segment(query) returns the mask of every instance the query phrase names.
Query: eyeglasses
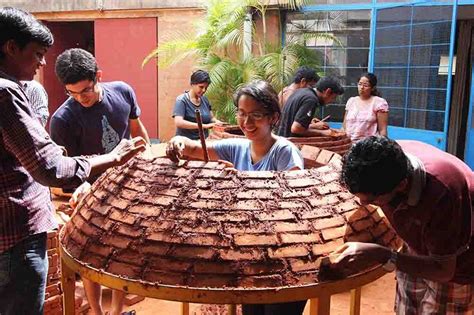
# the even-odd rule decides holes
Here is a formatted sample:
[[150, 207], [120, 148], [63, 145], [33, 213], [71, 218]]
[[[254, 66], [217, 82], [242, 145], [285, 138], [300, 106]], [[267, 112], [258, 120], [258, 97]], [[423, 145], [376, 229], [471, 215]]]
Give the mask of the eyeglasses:
[[82, 91], [78, 92], [71, 91], [66, 89], [65, 92], [68, 96], [75, 97], [91, 93], [95, 91], [95, 87], [98, 81], [94, 80], [92, 86], [90, 86], [86, 88], [85, 87]]
[[236, 116], [238, 119], [245, 120], [246, 118], [250, 118], [254, 121], [259, 121], [263, 119], [264, 117], [268, 116], [268, 113], [258, 112], [254, 112], [246, 113], [241, 111], [237, 111]]

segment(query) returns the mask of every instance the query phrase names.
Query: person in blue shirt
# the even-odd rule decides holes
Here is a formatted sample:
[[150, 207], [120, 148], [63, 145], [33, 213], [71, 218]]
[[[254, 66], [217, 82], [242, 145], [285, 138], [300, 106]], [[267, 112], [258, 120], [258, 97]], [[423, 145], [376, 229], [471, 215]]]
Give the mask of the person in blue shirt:
[[189, 91], [186, 91], [177, 97], [174, 109], [172, 114], [176, 128], [176, 136], [183, 136], [195, 140], [199, 139], [198, 126], [195, 116], [195, 111], [197, 108], [200, 112], [205, 136], [207, 138], [209, 129], [219, 122], [213, 115], [211, 105], [208, 99], [204, 94], [206, 93], [208, 87], [211, 82], [209, 74], [203, 70], [198, 70], [191, 74], [190, 83], [191, 87]]
[[[70, 156], [103, 154], [112, 151], [122, 139], [139, 136], [150, 143], [147, 131], [139, 118], [141, 111], [132, 88], [123, 81], [102, 82], [102, 72], [98, 67], [96, 60], [92, 54], [85, 50], [77, 48], [73, 48], [65, 51], [58, 56], [55, 66], [56, 75], [65, 88], [66, 94], [70, 96], [56, 111], [51, 117], [50, 126], [50, 134], [53, 141], [64, 147]], [[93, 314], [103, 314], [101, 302], [101, 286], [87, 279], [83, 278], [84, 289]], [[125, 295], [124, 291], [112, 290], [111, 314], [121, 314]], [[94, 181], [98, 176], [89, 180]]]
[[[210, 160], [224, 160], [232, 163], [237, 170], [246, 171], [259, 171], [272, 170], [277, 171], [297, 169], [303, 169], [303, 160], [299, 151], [293, 143], [272, 133], [272, 128], [278, 121], [281, 113], [278, 103], [278, 97], [271, 85], [264, 81], [254, 81], [238, 90], [234, 96], [234, 102], [237, 107], [236, 115], [238, 124], [247, 139], [233, 138], [216, 141], [208, 144], [208, 151]], [[175, 136], [167, 143], [167, 156], [175, 161], [184, 156], [191, 158], [203, 158], [203, 150], [200, 142], [181, 136]]]
[[[238, 124], [246, 138], [239, 138], [219, 140], [208, 144], [208, 151], [210, 160], [223, 160], [232, 163], [235, 168], [240, 171], [277, 171], [296, 170], [304, 168], [302, 156], [296, 146], [288, 140], [272, 133], [272, 129], [278, 121], [281, 113], [277, 94], [270, 84], [264, 81], [253, 81], [237, 91], [234, 97], [234, 103], [238, 109], [236, 115]], [[169, 158], [176, 162], [184, 156], [191, 158], [203, 158], [203, 149], [199, 141], [194, 141], [182, 136], [175, 136], [168, 143], [166, 150]], [[243, 305], [243, 315], [278, 314], [302, 314], [307, 301], [297, 301], [288, 303]]]

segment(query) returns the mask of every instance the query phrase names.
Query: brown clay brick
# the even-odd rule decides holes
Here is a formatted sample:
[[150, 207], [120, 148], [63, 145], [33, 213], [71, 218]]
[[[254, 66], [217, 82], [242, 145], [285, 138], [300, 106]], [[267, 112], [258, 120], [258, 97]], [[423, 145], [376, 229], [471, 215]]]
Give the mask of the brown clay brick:
[[382, 223], [383, 224], [378, 224], [370, 229], [371, 234], [376, 238], [378, 238], [386, 232], [389, 228], [387, 225]]
[[249, 260], [254, 261], [258, 261], [263, 259], [264, 257], [262, 252], [252, 248], [248, 249], [242, 248], [243, 249], [236, 250], [228, 249], [224, 249], [219, 251], [219, 255], [222, 260], [235, 261]]
[[313, 227], [317, 230], [321, 230], [334, 227], [340, 226], [345, 224], [345, 219], [339, 216], [334, 216], [336, 217], [326, 218], [322, 218], [312, 221]]
[[317, 256], [330, 254], [332, 252], [344, 244], [342, 237], [329, 242], [322, 244], [316, 244], [312, 246], [312, 251], [313, 255]]
[[254, 234], [243, 234], [239, 235], [234, 235], [234, 241], [237, 246], [248, 246], [269, 245], [274, 245], [278, 244], [278, 240], [276, 236], [276, 235]]
[[249, 221], [251, 216], [247, 213], [243, 211], [233, 211], [231, 212], [213, 212], [209, 213], [209, 215], [208, 219], [213, 221], [220, 222], [240, 222]]
[[180, 272], [184, 273], [189, 271], [193, 265], [191, 262], [187, 261], [183, 261], [179, 260], [160, 257], [154, 257], [149, 260], [148, 267], [154, 270], [160, 270], [167, 271]]
[[153, 283], [162, 283], [164, 284], [173, 283], [177, 285], [184, 285], [185, 281], [185, 279], [184, 274], [159, 271], [151, 270], [151, 269], [144, 273], [144, 280]]
[[301, 218], [304, 219], [315, 219], [319, 218], [328, 217], [332, 216], [333, 214], [330, 208], [315, 208], [315, 209], [308, 211], [306, 211], [301, 214]]
[[219, 225], [211, 222], [205, 225], [196, 225], [196, 226], [181, 224], [180, 223], [179, 228], [182, 232], [189, 233], [200, 233], [217, 234], [219, 230]]
[[329, 195], [325, 196], [322, 196], [318, 198], [313, 198], [309, 199], [309, 201], [312, 207], [319, 207], [324, 206], [333, 205], [339, 202], [337, 195]]
[[198, 258], [211, 260], [217, 253], [216, 249], [204, 247], [188, 246], [177, 246], [171, 251], [170, 255], [172, 255], [181, 258], [189, 258], [193, 259]]
[[276, 189], [280, 188], [280, 185], [278, 184], [279, 183], [274, 181], [260, 180], [247, 180], [245, 183], [245, 187], [248, 189]]
[[128, 210], [128, 212], [142, 215], [147, 217], [156, 217], [160, 215], [161, 211], [161, 209], [155, 206], [148, 204], [140, 204], [142, 205], [137, 205], [131, 206]]
[[354, 242], [373, 242], [373, 238], [371, 234], [367, 231], [360, 231], [362, 232], [357, 232], [352, 234], [346, 235], [346, 237], [347, 241]]
[[[322, 195], [326, 195], [337, 192], [340, 190], [340, 184], [336, 182], [332, 182], [323, 185], [319, 185], [319, 186], [315, 188], [317, 189], [319, 194]], [[327, 174], [330, 176], [331, 176], [331, 174]], [[338, 200], [339, 202], [339, 199]]]
[[113, 249], [113, 248], [109, 246], [105, 246], [102, 244], [90, 244], [89, 248], [88, 246], [88, 251], [99, 256], [106, 257], [107, 257], [112, 253]]
[[326, 229], [321, 231], [324, 240], [327, 241], [342, 237], [346, 235], [348, 235], [352, 233], [352, 231], [350, 227], [346, 225], [343, 226], [334, 228], [332, 228]]
[[302, 188], [311, 186], [315, 186], [319, 184], [319, 181], [313, 178], [299, 178], [297, 179], [292, 179], [288, 180], [288, 186], [291, 188]]
[[194, 269], [193, 269], [195, 273], [202, 274], [207, 274], [211, 273], [216, 274], [233, 274], [237, 273], [238, 265], [233, 266], [233, 265], [224, 264], [217, 262], [197, 262], [193, 264]]
[[139, 238], [143, 233], [143, 229], [139, 228], [135, 228], [135, 227], [124, 224], [119, 224], [118, 227], [116, 227], [115, 231], [119, 234], [132, 238]]
[[260, 212], [255, 215], [259, 220], [264, 221], [276, 221], [291, 220], [296, 219], [296, 218], [291, 211], [287, 210], [271, 210], [273, 211], [261, 212]]
[[270, 258], [275, 259], [285, 258], [292, 257], [303, 257], [308, 255], [309, 251], [307, 247], [303, 245], [295, 245], [291, 246], [281, 247], [276, 249], [268, 248], [268, 254]]
[[307, 197], [311, 196], [311, 192], [307, 190], [294, 190], [292, 191], [283, 191], [282, 196], [282, 197], [287, 199], [292, 198], [298, 198]]
[[257, 199], [264, 200], [271, 199], [275, 198], [275, 192], [271, 190], [266, 190], [263, 189], [259, 190], [249, 190], [241, 191], [237, 193], [237, 198], [241, 200], [244, 199]]
[[286, 233], [279, 234], [283, 244], [305, 243], [316, 243], [321, 241], [319, 234], [313, 233], [305, 234], [287, 233]]
[[159, 243], [153, 242], [149, 241], [151, 242], [146, 242], [145, 244], [141, 244], [135, 249], [144, 255], [158, 255], [162, 256], [167, 255], [171, 247], [169, 244]]
[[304, 202], [292, 201], [280, 201], [278, 205], [280, 206], [278, 207], [282, 209], [299, 210], [303, 210], [307, 208], [305, 203]]
[[113, 246], [117, 248], [126, 248], [130, 245], [131, 239], [127, 237], [116, 235], [105, 235], [101, 237], [101, 242], [105, 243], [104, 244]]
[[274, 231], [277, 232], [290, 232], [309, 231], [309, 225], [308, 221], [302, 221], [297, 223], [289, 222], [275, 222], [273, 226]]
[[271, 261], [267, 261], [263, 263], [249, 263], [244, 265], [242, 271], [244, 275], [252, 275], [273, 274], [277, 274], [281, 272], [285, 269], [285, 266], [281, 261], [275, 260]]
[[121, 212], [116, 209], [114, 209], [111, 213], [109, 217], [111, 219], [124, 223], [131, 225], [135, 224], [136, 218], [134, 215], [126, 213], [127, 212]]
[[312, 270], [318, 270], [321, 264], [321, 260], [314, 260], [314, 261], [306, 259], [290, 259], [290, 264], [291, 268], [294, 272], [298, 272]]
[[372, 219], [368, 217], [369, 218], [367, 218], [353, 222], [350, 222], [350, 226], [351, 226], [353, 230], [357, 231], [361, 231], [366, 230], [374, 225], [374, 223]]

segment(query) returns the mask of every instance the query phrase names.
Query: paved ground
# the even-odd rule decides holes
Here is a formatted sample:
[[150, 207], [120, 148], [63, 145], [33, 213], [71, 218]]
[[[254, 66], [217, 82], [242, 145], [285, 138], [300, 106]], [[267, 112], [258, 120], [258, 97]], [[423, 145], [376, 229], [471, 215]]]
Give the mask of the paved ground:
[[[395, 286], [394, 273], [386, 275], [373, 283], [363, 287], [362, 291], [361, 310], [361, 315], [370, 315], [374, 314], [381, 315], [386, 315], [393, 314], [393, 304], [395, 292]], [[181, 303], [146, 298], [144, 301], [143, 301], [125, 309], [127, 310], [135, 309], [138, 315], [151, 315], [162, 314], [171, 315], [180, 315]], [[349, 314], [349, 304], [350, 296], [348, 292], [342, 294], [334, 295], [331, 300], [331, 315], [345, 315]], [[202, 307], [198, 304], [190, 304], [190, 313], [193, 315], [199, 315], [203, 313], [197, 311]], [[107, 306], [110, 297], [106, 293], [104, 302]], [[309, 311], [307, 306], [304, 315], [309, 315]]]

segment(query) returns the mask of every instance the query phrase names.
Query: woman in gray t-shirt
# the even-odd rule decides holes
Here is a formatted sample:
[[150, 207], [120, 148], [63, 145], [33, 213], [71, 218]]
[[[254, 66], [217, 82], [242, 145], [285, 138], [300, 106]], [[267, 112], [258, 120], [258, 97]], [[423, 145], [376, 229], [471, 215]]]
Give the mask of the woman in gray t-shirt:
[[195, 117], [195, 111], [196, 109], [200, 110], [205, 136], [206, 138], [208, 135], [208, 129], [211, 129], [218, 120], [213, 116], [210, 103], [206, 96], [204, 95], [211, 81], [208, 72], [201, 70], [197, 70], [191, 75], [190, 82], [191, 87], [189, 91], [186, 91], [177, 97], [172, 117], [173, 116], [176, 128], [176, 136], [183, 136], [195, 140], [199, 139], [198, 126]]

